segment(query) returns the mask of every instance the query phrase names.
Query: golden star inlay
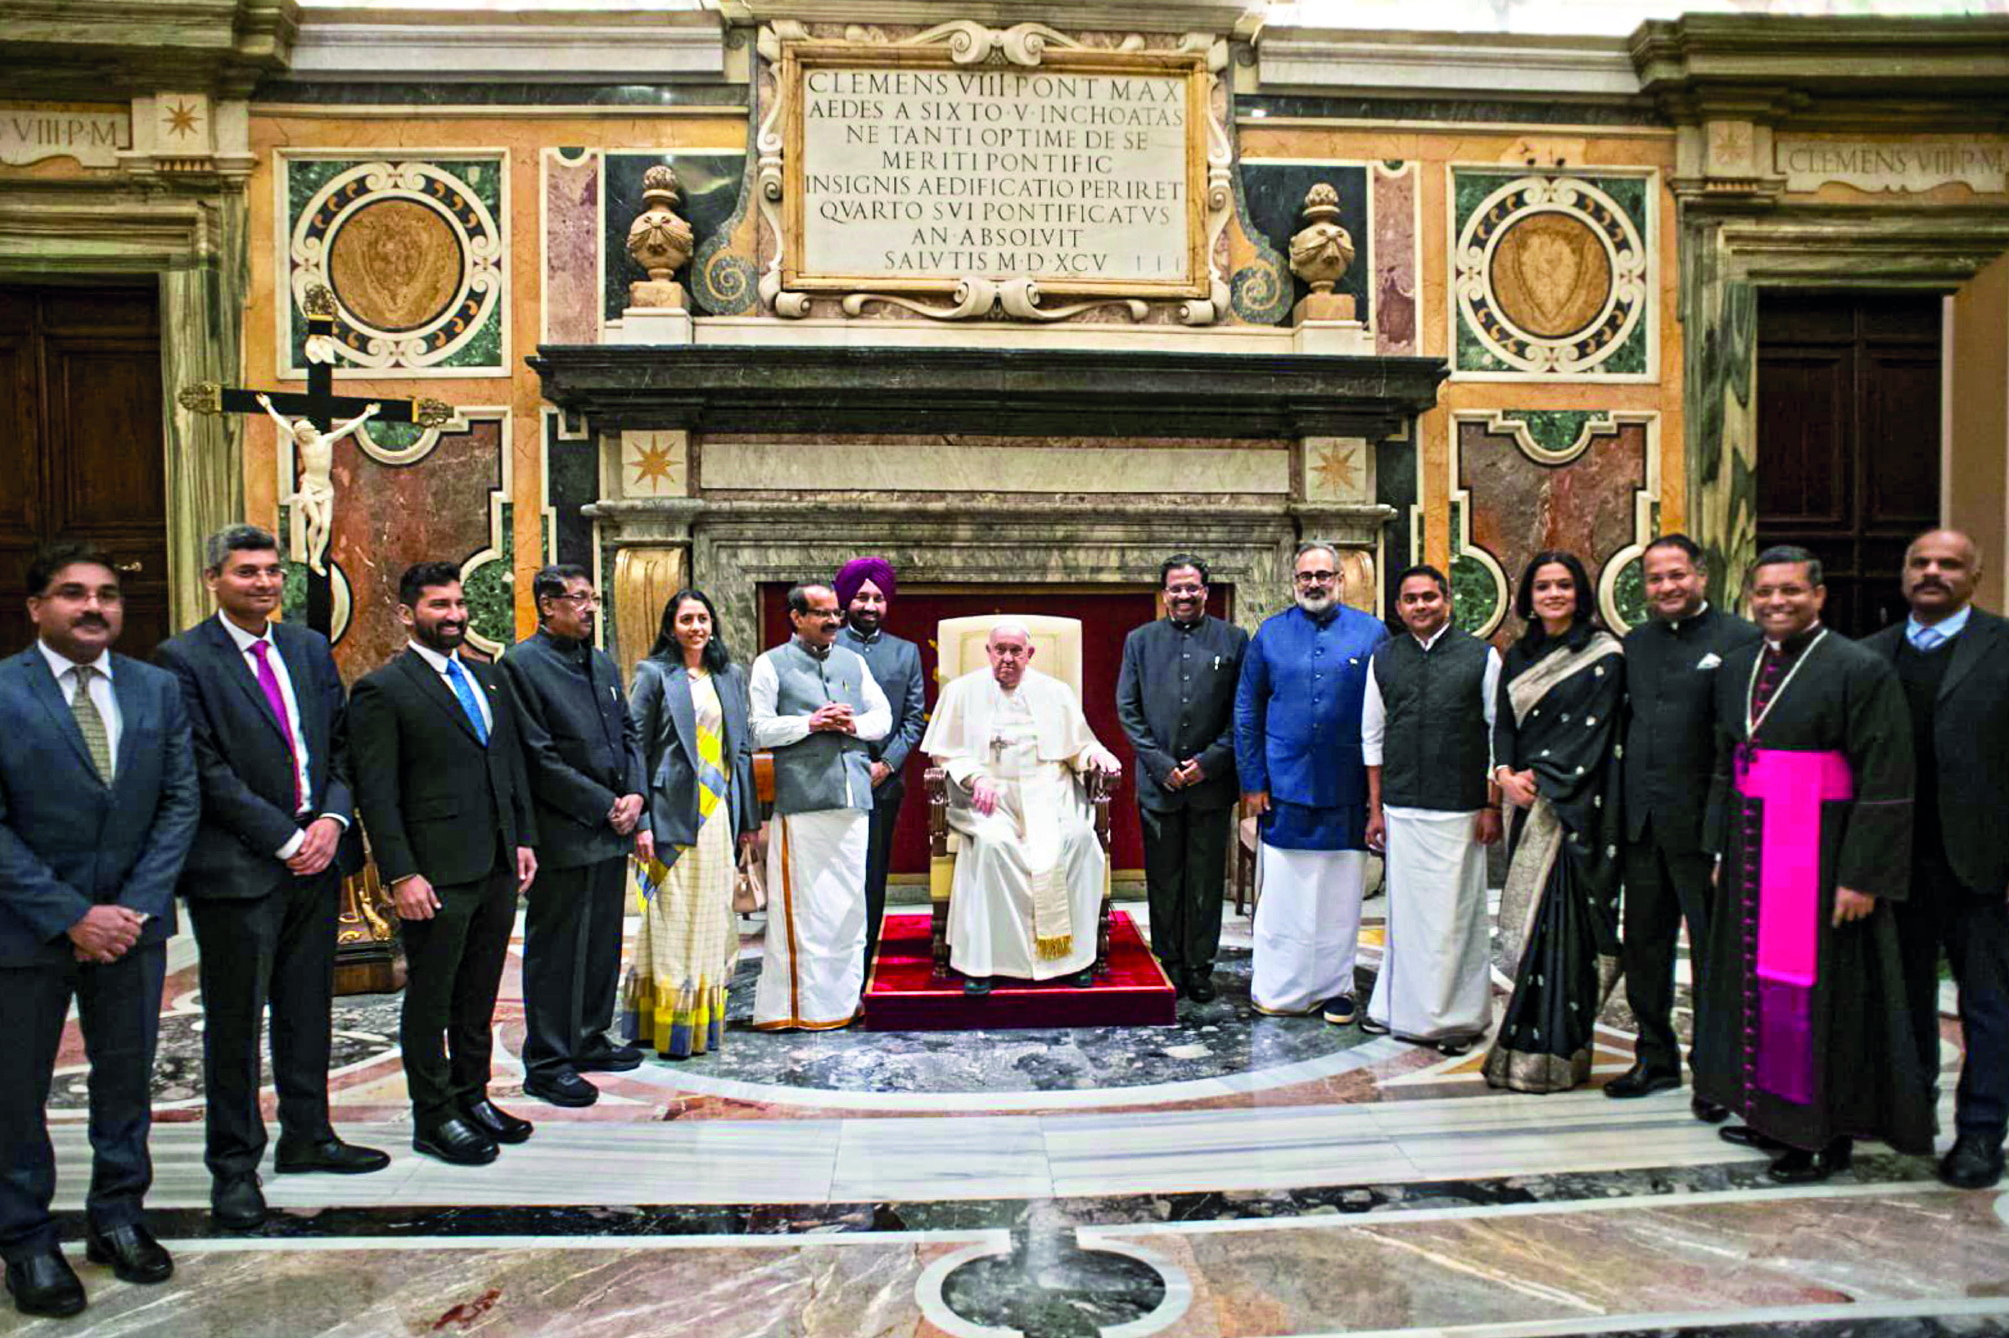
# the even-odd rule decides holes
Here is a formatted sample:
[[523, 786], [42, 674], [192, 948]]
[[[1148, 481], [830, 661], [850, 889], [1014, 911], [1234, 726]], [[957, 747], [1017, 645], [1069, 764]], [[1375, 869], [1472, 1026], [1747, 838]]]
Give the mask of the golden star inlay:
[[1336, 492], [1355, 487], [1358, 482], [1358, 467], [1353, 448], [1326, 447], [1322, 451], [1314, 469], [1326, 492]]
[[670, 448], [652, 442], [638, 448], [637, 457], [630, 465], [636, 470], [636, 484], [650, 484], [652, 488], [673, 484], [675, 477], [676, 462]]
[[182, 101], [167, 109], [169, 121], [169, 133], [178, 137], [194, 134], [199, 118], [197, 109]]

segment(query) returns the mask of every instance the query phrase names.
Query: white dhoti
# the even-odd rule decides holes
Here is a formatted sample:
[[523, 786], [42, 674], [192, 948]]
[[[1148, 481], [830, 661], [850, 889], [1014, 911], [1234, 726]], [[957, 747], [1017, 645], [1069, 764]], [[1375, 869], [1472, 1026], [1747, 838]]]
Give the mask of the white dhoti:
[[755, 996], [753, 1023], [757, 1029], [833, 1029], [850, 1023], [857, 1012], [862, 982], [866, 923], [864, 884], [869, 836], [869, 812], [848, 808], [777, 816], [771, 825], [766, 865], [768, 898], [763, 964]]
[[1491, 993], [1486, 885], [1486, 848], [1473, 838], [1477, 814], [1403, 808], [1385, 809], [1387, 914], [1386, 944], [1381, 969], [1368, 1006], [1368, 1017], [1404, 1039], [1435, 1042], [1472, 1040], [1484, 1034], [1491, 1021]]
[[1253, 923], [1252, 1003], [1262, 1011], [1279, 1014], [1305, 1014], [1333, 997], [1355, 993], [1354, 973], [1367, 859], [1367, 852], [1282, 849], [1259, 842], [1257, 874], [1260, 892]]

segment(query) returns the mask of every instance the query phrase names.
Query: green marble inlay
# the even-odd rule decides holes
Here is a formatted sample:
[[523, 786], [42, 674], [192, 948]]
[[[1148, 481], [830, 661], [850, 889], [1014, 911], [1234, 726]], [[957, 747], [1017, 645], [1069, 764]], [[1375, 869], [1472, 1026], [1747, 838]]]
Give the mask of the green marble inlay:
[[1627, 629], [1643, 623], [1648, 616], [1643, 581], [1643, 557], [1635, 557], [1622, 568], [1617, 577], [1613, 589], [1613, 600], [1616, 611]]
[[314, 195], [336, 176], [354, 166], [358, 160], [287, 159], [288, 224], [289, 236], [292, 228]]
[[[1609, 416], [1603, 411], [1526, 410], [1513, 412], [1512, 418], [1525, 426], [1530, 437], [1541, 450], [1554, 454], [1560, 454], [1571, 450], [1581, 438], [1587, 423]], [[1616, 435], [1615, 426], [1601, 435]]]
[[[282, 559], [283, 576], [281, 617], [284, 622], [303, 625], [307, 622], [307, 585], [308, 569], [306, 564], [295, 561], [285, 555]], [[278, 509], [277, 528], [275, 532], [280, 539], [283, 554], [288, 550], [290, 529], [290, 507], [282, 503]]]
[[1465, 223], [1485, 197], [1508, 183], [1529, 175], [1541, 175], [1535, 172], [1502, 173], [1498, 172], [1468, 172], [1460, 170], [1454, 173], [1454, 187], [1456, 231], [1461, 233]]
[[1454, 614], [1458, 627], [1477, 635], [1493, 620], [1499, 606], [1498, 588], [1493, 576], [1480, 561], [1468, 554], [1461, 554], [1452, 561], [1448, 575], [1452, 590]]
[[464, 575], [464, 589], [469, 609], [469, 626], [483, 637], [506, 648], [516, 642], [515, 601], [513, 584], [509, 579], [512, 570], [513, 540], [513, 505], [506, 503], [501, 506], [501, 520], [496, 545], [499, 555]]
[[1634, 176], [1586, 177], [1613, 200], [1625, 213], [1643, 238], [1647, 235], [1646, 198], [1647, 178]]
[[460, 180], [469, 191], [487, 207], [498, 228], [506, 226], [501, 214], [501, 186], [502, 176], [500, 164], [494, 160], [452, 160], [420, 159], [436, 169]]
[[1467, 321], [1462, 308], [1458, 312], [1457, 338], [1458, 342], [1458, 366], [1461, 371], [1504, 372], [1516, 370], [1492, 354], [1480, 340]]
[[498, 367], [501, 362], [502, 327], [501, 322], [502, 303], [498, 303], [480, 329], [460, 348], [434, 365], [442, 367], [468, 367], [489, 368]]
[[1650, 316], [1649, 312], [1642, 314], [1642, 318], [1621, 346], [1597, 367], [1598, 371], [1613, 375], [1637, 375], [1646, 372], [1648, 335], [1647, 321]]
[[376, 419], [364, 424], [362, 431], [368, 434], [372, 442], [383, 452], [395, 454], [410, 449], [418, 443], [426, 429], [416, 424], [400, 423], [386, 423]]

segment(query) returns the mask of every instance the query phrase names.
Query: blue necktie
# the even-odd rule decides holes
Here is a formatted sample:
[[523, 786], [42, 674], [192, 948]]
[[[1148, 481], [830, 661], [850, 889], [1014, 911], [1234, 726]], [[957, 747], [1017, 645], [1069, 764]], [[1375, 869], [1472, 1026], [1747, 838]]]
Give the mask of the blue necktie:
[[1922, 652], [1928, 652], [1934, 649], [1947, 638], [1938, 628], [1926, 627], [1919, 629], [1911, 639], [1915, 648]]
[[481, 707], [473, 688], [457, 659], [449, 658], [447, 664], [447, 675], [478, 739], [484, 747], [488, 744], [488, 732]]

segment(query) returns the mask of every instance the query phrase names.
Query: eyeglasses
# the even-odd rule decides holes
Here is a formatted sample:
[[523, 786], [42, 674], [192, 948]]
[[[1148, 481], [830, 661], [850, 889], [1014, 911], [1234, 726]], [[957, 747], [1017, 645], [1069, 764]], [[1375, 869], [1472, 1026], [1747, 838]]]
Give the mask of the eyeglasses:
[[595, 591], [581, 591], [550, 596], [554, 599], [565, 602], [577, 608], [585, 608], [598, 607], [602, 601]]
[[1327, 584], [1331, 583], [1336, 579], [1337, 573], [1332, 571], [1308, 571], [1295, 573], [1294, 579], [1296, 583], [1304, 585]]

